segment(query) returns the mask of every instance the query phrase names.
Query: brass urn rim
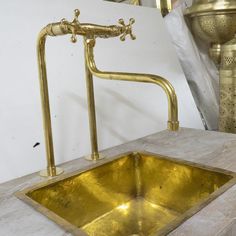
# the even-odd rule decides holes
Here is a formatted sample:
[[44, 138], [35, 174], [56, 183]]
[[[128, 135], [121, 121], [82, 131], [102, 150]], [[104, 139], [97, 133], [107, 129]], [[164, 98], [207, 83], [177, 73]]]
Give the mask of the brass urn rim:
[[235, 13], [236, 9], [236, 1], [229, 1], [231, 0], [223, 1], [219, 1], [215, 0], [210, 2], [210, 3], [206, 0], [196, 0], [191, 7], [187, 8], [185, 11], [184, 15], [192, 17], [199, 15], [205, 15], [220, 14], [225, 13], [229, 14], [231, 13]]

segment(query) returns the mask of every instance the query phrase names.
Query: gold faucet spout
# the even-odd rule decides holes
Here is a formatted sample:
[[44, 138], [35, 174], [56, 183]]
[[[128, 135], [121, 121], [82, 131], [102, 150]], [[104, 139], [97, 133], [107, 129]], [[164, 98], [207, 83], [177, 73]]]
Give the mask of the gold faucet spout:
[[95, 44], [95, 40], [93, 39], [85, 39], [85, 51], [86, 63], [89, 69], [92, 74], [93, 75], [99, 78], [111, 80], [117, 80], [128, 81], [139, 82], [152, 83], [160, 86], [165, 92], [167, 96], [168, 102], [168, 117], [167, 128], [172, 131], [176, 131], [179, 129], [178, 112], [178, 106], [177, 97], [175, 91], [173, 87], [168, 80], [156, 75], [148, 74], [129, 73], [119, 72], [108, 72], [100, 71], [96, 66], [94, 58], [94, 51], [93, 51]]
[[132, 26], [134, 22], [134, 19], [130, 19], [128, 24], [126, 25], [122, 19], [119, 20], [119, 25], [115, 25], [105, 26], [85, 23], [81, 24], [78, 20], [79, 10], [75, 10], [75, 16], [72, 22], [69, 22], [64, 19], [60, 22], [52, 23], [43, 28], [40, 32], [37, 42], [37, 52], [39, 72], [40, 87], [45, 139], [47, 159], [47, 169], [39, 173], [43, 176], [55, 176], [61, 174], [63, 170], [55, 166], [52, 132], [50, 110], [46, 65], [45, 56], [45, 45], [47, 36], [56, 36], [60, 35], [71, 34], [71, 41], [76, 42], [76, 36], [79, 35], [83, 36], [85, 40], [85, 66], [87, 89], [88, 109], [89, 115], [90, 131], [91, 147], [92, 155], [88, 157], [91, 160], [96, 160], [101, 159], [98, 151], [97, 132], [96, 123], [95, 104], [93, 84], [93, 75], [103, 79], [118, 80], [152, 83], [159, 85], [166, 93], [168, 100], [168, 129], [174, 131], [178, 130], [179, 126], [178, 117], [178, 109], [177, 98], [173, 87], [167, 80], [159, 76], [148, 74], [127, 73], [117, 72], [104, 72], [97, 69], [94, 59], [93, 51], [95, 44], [95, 40], [97, 37], [104, 38], [115, 37], [119, 36], [123, 42], [128, 34], [131, 39], [136, 39], [132, 32]]

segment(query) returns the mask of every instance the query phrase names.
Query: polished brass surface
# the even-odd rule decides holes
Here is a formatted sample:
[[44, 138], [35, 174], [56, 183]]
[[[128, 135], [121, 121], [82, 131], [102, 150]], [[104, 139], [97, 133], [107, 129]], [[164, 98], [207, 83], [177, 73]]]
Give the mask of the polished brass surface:
[[[46, 148], [47, 162], [47, 169], [40, 172], [40, 176], [55, 176], [64, 172], [55, 166], [52, 132], [50, 111], [49, 98], [46, 64], [45, 59], [45, 45], [47, 36], [56, 36], [60, 35], [71, 34], [71, 41], [75, 43], [77, 39], [76, 40], [76, 35], [88, 36], [94, 38], [98, 37], [102, 38], [115, 37], [119, 36], [123, 42], [128, 34], [133, 40], [135, 37], [132, 32], [132, 25], [135, 21], [131, 18], [128, 25], [125, 25], [124, 20], [120, 19], [119, 22], [120, 25], [116, 25], [106, 26], [91, 24], [79, 24], [78, 17], [80, 13], [79, 10], [75, 10], [75, 16], [72, 22], [69, 22], [64, 19], [60, 22], [50, 24], [43, 28], [39, 34], [37, 42], [37, 51], [38, 59], [39, 75], [42, 107], [44, 128], [44, 132]], [[92, 128], [90, 128], [93, 142], [91, 143], [92, 149], [92, 154], [91, 158], [94, 160], [98, 159], [99, 154], [97, 149], [96, 124], [95, 122], [93, 124], [90, 122]], [[94, 104], [91, 98], [90, 105]], [[95, 121], [95, 113], [91, 115], [93, 115], [94, 121]], [[87, 74], [89, 78], [89, 71], [86, 70]]]
[[89, 69], [88, 68], [86, 61], [85, 62], [85, 66], [86, 80], [87, 94], [88, 112], [90, 129], [90, 133], [91, 149], [91, 154], [90, 156], [86, 156], [86, 159], [91, 160], [97, 160], [101, 158], [98, 152], [97, 130], [96, 123], [95, 101], [94, 94], [93, 78]]
[[53, 176], [57, 176], [63, 173], [65, 171], [61, 168], [57, 167], [53, 168], [52, 167], [52, 172], [50, 172], [50, 168], [40, 171], [40, 176], [44, 177]]
[[168, 120], [167, 125], [168, 129], [173, 131], [177, 131], [179, 127], [178, 114], [178, 106], [177, 99], [174, 88], [173, 87], [167, 80], [159, 76], [150, 74], [127, 73], [123, 72], [114, 72], [102, 71], [98, 69], [95, 63], [94, 58], [94, 54], [95, 40], [93, 39], [86, 39], [85, 37], [85, 44], [84, 42], [86, 52], [85, 53], [86, 60], [86, 64], [90, 71], [93, 75], [99, 78], [111, 80], [117, 80], [137, 82], [151, 83], [155, 84], [159, 86], [163, 89], [167, 96], [168, 102]]
[[141, 5], [141, 0], [130, 0], [131, 4], [136, 5]]
[[172, 9], [172, 1], [170, 0], [156, 0], [156, 5], [159, 10], [160, 8], [161, 13], [163, 17], [167, 15]]
[[[160, 8], [161, 13], [163, 17], [167, 15], [172, 9], [172, 1], [170, 0], [154, 0], [152, 1], [156, 2], [156, 6], [159, 10]], [[140, 6], [142, 5], [142, 1], [140, 0], [128, 0], [130, 1], [122, 0], [105, 0], [108, 1], [123, 3], [122, 2], [128, 3], [134, 5], [140, 5]]]
[[189, 8], [187, 10], [186, 14], [188, 14], [194, 16], [205, 15], [209, 15], [210, 13], [215, 14], [212, 12], [217, 11], [219, 12], [217, 13], [221, 13], [222, 10], [224, 10], [229, 13], [234, 13], [236, 8], [236, 1], [234, 0], [194, 0], [193, 3], [193, 5]]
[[44, 133], [46, 149], [47, 159], [47, 169], [40, 172], [41, 177], [42, 176], [56, 176], [64, 172], [63, 171], [63, 170], [55, 166], [53, 143], [52, 135], [51, 120], [50, 111], [49, 98], [46, 69], [45, 56], [45, 43], [47, 34], [45, 30], [42, 30], [39, 35], [37, 43], [37, 55], [38, 59], [39, 75], [40, 86], [41, 100], [43, 115]]
[[136, 38], [132, 31], [132, 25], [134, 24], [135, 20], [131, 18], [127, 26], [122, 18], [119, 21], [119, 25], [103, 26], [94, 24], [80, 23], [78, 19], [80, 13], [79, 10], [75, 10], [75, 16], [72, 22], [69, 22], [63, 18], [61, 22], [52, 23], [43, 28], [39, 34], [37, 46], [39, 73], [41, 96], [44, 126], [44, 130], [47, 158], [47, 170], [40, 172], [42, 176], [54, 176], [63, 172], [59, 169], [56, 169], [55, 165], [54, 156], [51, 122], [50, 111], [48, 87], [45, 57], [45, 45], [47, 36], [56, 36], [68, 34], [71, 34], [71, 40], [74, 44], [77, 40], [77, 35], [80, 35], [84, 37], [85, 53], [85, 66], [87, 90], [88, 110], [90, 130], [91, 150], [92, 154], [87, 158], [91, 160], [99, 160], [98, 144], [97, 139], [96, 117], [93, 81], [93, 74], [101, 78], [115, 80], [121, 80], [152, 83], [159, 85], [166, 92], [169, 106], [168, 112], [169, 116], [168, 125], [168, 129], [175, 131], [179, 129], [178, 114], [178, 109], [177, 98], [173, 86], [165, 79], [159, 76], [154, 75], [130, 73], [106, 72], [99, 71], [96, 67], [93, 54], [93, 48], [95, 45], [95, 39], [100, 38], [119, 37], [123, 42], [128, 34], [133, 41]]
[[[128, 3], [134, 5], [141, 5], [141, 0], [129, 0]], [[126, 0], [118, 0], [118, 2], [123, 2]]]
[[220, 105], [219, 126], [219, 130], [223, 132], [236, 133], [236, 36], [231, 40], [222, 46], [222, 51], [220, 71]]
[[189, 18], [191, 22], [192, 30], [194, 33], [196, 35], [206, 42], [211, 44], [210, 56], [213, 56], [213, 61], [219, 65], [220, 59], [220, 52], [219, 54], [220, 49], [219, 45], [223, 44], [232, 39], [236, 31], [236, 0], [223, 0], [225, 1], [219, 0], [195, 0], [192, 6], [186, 10], [185, 15]]
[[221, 194], [234, 184], [236, 180], [234, 173], [220, 169], [208, 167], [184, 161], [145, 152], [139, 152], [137, 153], [129, 153], [103, 160], [103, 162], [93, 163], [85, 169], [70, 174], [66, 174], [29, 188], [17, 193], [17, 196], [28, 203], [67, 230], [75, 235], [105, 236], [143, 235], [141, 236], [161, 235], [165, 235], [174, 229], [185, 220], [190, 217], [215, 198]]

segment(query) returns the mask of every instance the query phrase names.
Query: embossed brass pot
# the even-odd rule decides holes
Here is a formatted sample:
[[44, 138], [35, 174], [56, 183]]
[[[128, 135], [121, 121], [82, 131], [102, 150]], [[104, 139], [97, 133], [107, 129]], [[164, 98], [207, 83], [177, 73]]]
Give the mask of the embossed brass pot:
[[218, 65], [220, 64], [221, 45], [225, 43], [233, 38], [236, 31], [236, 0], [195, 0], [192, 6], [185, 11], [185, 14], [190, 20], [193, 33], [201, 39], [211, 45], [209, 53], [213, 61]]
[[222, 46], [221, 58], [220, 75], [220, 104], [219, 125], [219, 130], [225, 132], [236, 133], [236, 34], [235, 37], [231, 40]]

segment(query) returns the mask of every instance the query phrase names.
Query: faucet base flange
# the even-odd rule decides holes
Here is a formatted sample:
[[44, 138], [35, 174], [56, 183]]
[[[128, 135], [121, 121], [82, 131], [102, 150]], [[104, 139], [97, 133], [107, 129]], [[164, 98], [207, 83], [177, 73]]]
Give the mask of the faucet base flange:
[[179, 121], [169, 121], [168, 120], [167, 125], [168, 130], [174, 131], [178, 131], [179, 129]]
[[65, 171], [61, 168], [57, 167], [56, 166], [54, 170], [51, 174], [50, 171], [48, 169], [40, 171], [40, 176], [45, 177], [52, 177], [57, 176], [63, 173]]
[[86, 160], [93, 161], [98, 161], [105, 158], [105, 156], [101, 154], [96, 155], [96, 156], [92, 154], [88, 155], [84, 157]]

